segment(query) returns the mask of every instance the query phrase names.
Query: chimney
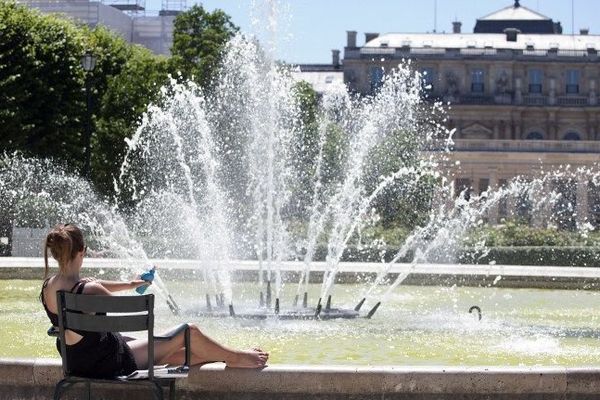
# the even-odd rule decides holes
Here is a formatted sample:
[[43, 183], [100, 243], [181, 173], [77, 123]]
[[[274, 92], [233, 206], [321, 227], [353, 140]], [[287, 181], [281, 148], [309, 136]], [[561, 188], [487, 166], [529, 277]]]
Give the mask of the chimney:
[[340, 50], [334, 49], [332, 51], [332, 63], [334, 67], [338, 68], [340, 65]]
[[347, 47], [351, 48], [355, 48], [356, 46], [357, 31], [347, 31]]
[[589, 33], [589, 28], [581, 28], [580, 31], [580, 35], [588, 35]]
[[516, 42], [518, 34], [522, 32], [518, 29], [514, 28], [507, 28], [503, 30], [506, 35], [506, 40], [512, 42]]
[[379, 35], [379, 33], [365, 33], [365, 43], [367, 43], [372, 40], [377, 38]]
[[453, 29], [453, 33], [457, 34], [460, 33], [461, 33], [461, 29], [462, 23], [458, 21], [453, 21], [455, 22], [452, 22]]
[[563, 32], [562, 26], [560, 22], [554, 22], [553, 29], [555, 34], [562, 34]]

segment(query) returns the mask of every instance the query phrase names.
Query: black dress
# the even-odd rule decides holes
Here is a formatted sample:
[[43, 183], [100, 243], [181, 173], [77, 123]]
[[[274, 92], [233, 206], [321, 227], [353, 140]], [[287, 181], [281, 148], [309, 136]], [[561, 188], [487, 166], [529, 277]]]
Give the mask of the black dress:
[[[73, 330], [83, 338], [73, 345], [66, 345], [67, 361], [71, 375], [92, 378], [103, 378], [108, 379], [124, 375], [128, 375], [137, 369], [134, 357], [128, 345], [119, 333], [109, 332], [94, 332]], [[43, 289], [47, 286], [49, 278], [44, 281], [40, 297], [46, 312], [53, 326], [58, 327], [58, 316], [49, 310], [44, 299]], [[77, 282], [71, 290], [78, 294], [82, 293], [86, 282]], [[60, 354], [60, 339], [56, 339], [56, 344], [57, 349]]]

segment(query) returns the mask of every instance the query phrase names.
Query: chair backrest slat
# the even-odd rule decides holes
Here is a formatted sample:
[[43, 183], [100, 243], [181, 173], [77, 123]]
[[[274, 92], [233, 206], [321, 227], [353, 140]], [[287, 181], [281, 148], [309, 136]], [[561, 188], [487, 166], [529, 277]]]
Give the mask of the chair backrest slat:
[[124, 332], [143, 331], [148, 330], [149, 324], [149, 319], [148, 315], [103, 315], [83, 314], [76, 312], [64, 311], [64, 329], [87, 331], [94, 332]]
[[92, 312], [103, 313], [109, 312], [118, 313], [128, 313], [148, 311], [149, 307], [148, 298], [145, 296], [109, 296], [87, 295], [81, 295], [68, 292], [64, 292], [65, 308], [70, 311]]

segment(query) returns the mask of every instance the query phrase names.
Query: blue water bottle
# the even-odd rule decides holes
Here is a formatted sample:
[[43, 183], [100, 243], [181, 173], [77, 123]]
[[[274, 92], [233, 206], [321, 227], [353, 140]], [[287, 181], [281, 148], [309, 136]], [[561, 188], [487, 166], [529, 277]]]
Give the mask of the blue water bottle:
[[[141, 279], [148, 282], [152, 282], [154, 278], [155, 274], [155, 266], [153, 266], [145, 272], [141, 274], [140, 279]], [[143, 285], [141, 286], [140, 286], [135, 289], [137, 293], [142, 294], [145, 292], [149, 285]]]

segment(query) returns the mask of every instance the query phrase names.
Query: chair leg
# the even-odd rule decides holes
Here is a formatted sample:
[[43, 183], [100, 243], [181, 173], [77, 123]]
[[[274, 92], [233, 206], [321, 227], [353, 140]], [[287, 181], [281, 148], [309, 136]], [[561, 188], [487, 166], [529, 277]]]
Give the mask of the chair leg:
[[174, 380], [170, 382], [169, 389], [169, 400], [175, 400], [175, 382]]
[[53, 398], [53, 400], [60, 400], [61, 395], [73, 384], [63, 379], [59, 381], [55, 387]]
[[153, 395], [154, 399], [159, 400], [163, 400], [163, 391], [161, 386], [157, 382], [153, 382], [152, 388], [153, 390]]

